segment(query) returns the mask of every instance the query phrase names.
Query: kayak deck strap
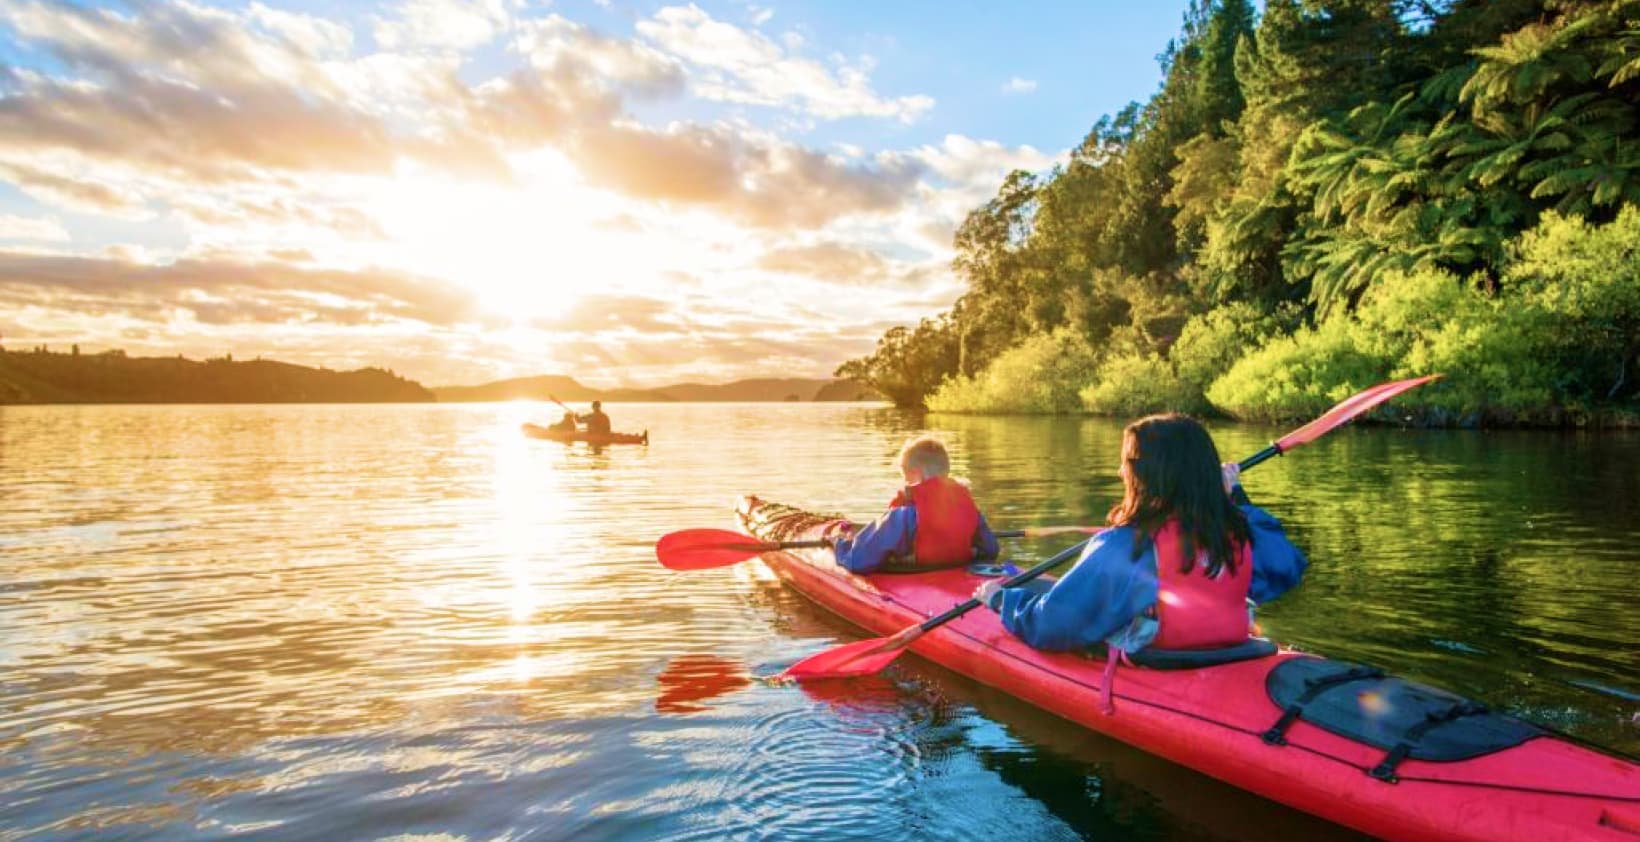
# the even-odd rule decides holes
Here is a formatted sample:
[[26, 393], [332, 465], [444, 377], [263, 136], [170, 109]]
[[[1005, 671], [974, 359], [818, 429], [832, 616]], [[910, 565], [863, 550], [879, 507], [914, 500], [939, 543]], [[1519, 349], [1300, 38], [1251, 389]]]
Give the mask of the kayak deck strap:
[[1417, 745], [1422, 736], [1432, 728], [1461, 717], [1485, 714], [1489, 711], [1485, 705], [1464, 700], [1452, 704], [1443, 711], [1427, 713], [1424, 721], [1414, 725], [1378, 765], [1369, 770], [1368, 774], [1376, 779], [1390, 783], [1398, 782], [1395, 770]]
[[[1382, 678], [1384, 674], [1381, 669], [1358, 665], [1348, 665], [1349, 668], [1337, 672], [1309, 677], [1303, 680], [1303, 691], [1297, 698], [1285, 705], [1281, 717], [1260, 738], [1267, 744], [1276, 746], [1287, 745], [1285, 734], [1292, 724], [1302, 716], [1305, 707], [1328, 689], [1361, 680]], [[1271, 691], [1273, 700], [1276, 694]]]

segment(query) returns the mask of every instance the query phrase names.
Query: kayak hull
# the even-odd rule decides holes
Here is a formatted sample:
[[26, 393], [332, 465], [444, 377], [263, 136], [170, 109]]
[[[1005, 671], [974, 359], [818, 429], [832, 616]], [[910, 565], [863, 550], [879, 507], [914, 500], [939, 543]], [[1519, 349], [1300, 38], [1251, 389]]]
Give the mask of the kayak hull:
[[525, 435], [533, 438], [557, 441], [565, 443], [584, 442], [595, 445], [614, 444], [640, 444], [647, 445], [649, 442], [647, 430], [640, 434], [620, 433], [594, 433], [583, 431], [564, 431], [529, 423], [523, 423], [522, 430]]
[[[993, 611], [978, 609], [920, 636], [910, 649], [918, 655], [1086, 727], [1254, 793], [1369, 834], [1394, 840], [1640, 840], [1640, 766], [1559, 738], [1541, 737], [1478, 758], [1451, 762], [1403, 761], [1394, 784], [1367, 775], [1384, 757], [1384, 750], [1336, 735], [1300, 719], [1287, 731], [1287, 746], [1267, 745], [1260, 737], [1282, 714], [1265, 690], [1265, 677], [1280, 661], [1303, 656], [1292, 652], [1205, 668], [1163, 671], [1121, 666], [1115, 673], [1112, 714], [1102, 712], [1103, 659], [1033, 650], [1004, 629]], [[915, 574], [854, 575], [838, 566], [828, 549], [769, 552], [762, 559], [787, 584], [822, 607], [875, 634], [885, 636], [928, 619], [969, 598], [982, 579], [961, 568]], [[818, 536], [819, 525], [792, 531], [790, 509], [747, 497], [736, 510], [743, 530], [763, 540], [799, 540]]]

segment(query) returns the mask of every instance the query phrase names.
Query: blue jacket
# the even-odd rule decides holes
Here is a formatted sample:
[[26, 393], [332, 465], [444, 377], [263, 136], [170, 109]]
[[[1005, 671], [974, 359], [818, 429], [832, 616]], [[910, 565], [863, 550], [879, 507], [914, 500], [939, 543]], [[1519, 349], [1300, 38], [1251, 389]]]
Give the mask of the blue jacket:
[[[871, 573], [893, 557], [910, 558], [913, 554], [917, 525], [917, 514], [913, 505], [893, 506], [875, 521], [850, 534], [834, 540], [837, 563], [854, 573]], [[975, 561], [995, 559], [1000, 553], [999, 543], [981, 513], [973, 541]]]
[[[1158, 583], [1154, 543], [1137, 559], [1133, 559], [1133, 545], [1138, 533], [1131, 527], [1116, 527], [1092, 537], [1076, 565], [1048, 589], [1010, 588], [1000, 590], [989, 607], [999, 612], [1003, 626], [1032, 647], [1052, 651], [1095, 650], [1108, 642], [1130, 652], [1143, 648], [1155, 637], [1155, 622], [1143, 616], [1158, 599]], [[1276, 598], [1298, 584], [1308, 564], [1303, 554], [1288, 540], [1278, 520], [1249, 502], [1240, 506], [1247, 517], [1252, 539], [1253, 569], [1249, 597], [1256, 604]]]

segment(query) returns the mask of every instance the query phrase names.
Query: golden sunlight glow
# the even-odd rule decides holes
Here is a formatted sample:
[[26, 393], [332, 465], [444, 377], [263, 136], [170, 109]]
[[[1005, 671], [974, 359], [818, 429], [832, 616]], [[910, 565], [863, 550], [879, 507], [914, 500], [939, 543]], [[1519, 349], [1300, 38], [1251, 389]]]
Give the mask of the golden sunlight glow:
[[[564, 316], [587, 291], [654, 292], [664, 288], [666, 271], [698, 264], [704, 255], [698, 242], [688, 237], [630, 230], [629, 203], [603, 191], [587, 188], [566, 159], [549, 149], [509, 159], [514, 171], [512, 183], [477, 178], [461, 179], [404, 163], [394, 179], [381, 182], [364, 205], [389, 239], [368, 251], [371, 258], [416, 273], [449, 280], [475, 290], [486, 310], [522, 321]], [[643, 248], [632, 247], [641, 237]]]

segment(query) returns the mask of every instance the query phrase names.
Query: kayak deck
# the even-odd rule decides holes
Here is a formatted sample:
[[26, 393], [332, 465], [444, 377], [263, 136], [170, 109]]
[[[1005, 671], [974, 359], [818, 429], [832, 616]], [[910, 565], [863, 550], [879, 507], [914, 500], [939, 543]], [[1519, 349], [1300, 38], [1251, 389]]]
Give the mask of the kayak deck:
[[[1300, 717], [1285, 732], [1285, 745], [1269, 745], [1262, 737], [1284, 713], [1265, 692], [1268, 673], [1285, 660], [1313, 657], [1292, 652], [1204, 668], [1166, 671], [1120, 666], [1113, 684], [1114, 713], [1104, 714], [1100, 700], [1105, 662], [1085, 655], [1036, 651], [1003, 629], [995, 613], [980, 608], [923, 635], [910, 648], [920, 656], [1084, 726], [1252, 792], [1358, 830], [1391, 839], [1640, 840], [1640, 767], [1629, 761], [1551, 736], [1536, 737], [1512, 747], [1463, 761], [1437, 762], [1408, 759], [1399, 763], [1394, 783], [1367, 774], [1385, 758], [1386, 750], [1330, 733]], [[784, 581], [821, 606], [875, 634], [887, 635], [928, 619], [969, 598], [982, 579], [961, 568], [914, 574], [855, 575], [838, 566], [828, 549], [770, 552], [762, 559]], [[740, 526], [764, 541], [813, 538], [832, 518], [748, 497], [736, 508]]]

